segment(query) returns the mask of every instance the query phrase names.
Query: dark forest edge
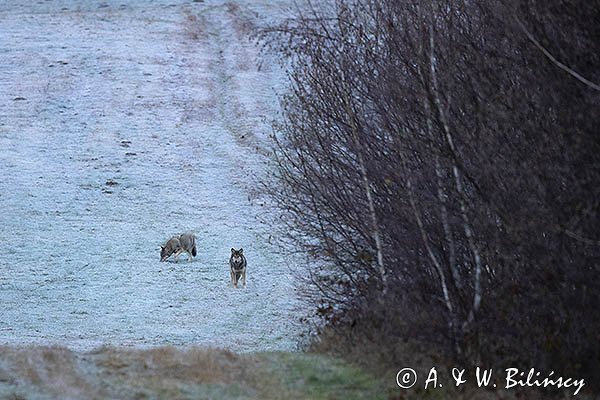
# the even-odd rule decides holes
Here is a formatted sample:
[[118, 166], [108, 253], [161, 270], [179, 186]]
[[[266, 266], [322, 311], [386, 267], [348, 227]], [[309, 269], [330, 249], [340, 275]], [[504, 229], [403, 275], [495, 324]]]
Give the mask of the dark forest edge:
[[337, 0], [327, 7], [303, 2], [296, 17], [262, 32], [267, 48], [278, 53], [287, 69], [292, 90], [282, 99], [282, 119], [274, 128], [276, 172], [268, 185], [273, 198], [285, 214], [284, 246], [313, 256], [306, 295], [321, 322], [311, 348], [332, 353], [386, 372], [427, 359], [452, 365], [531, 368], [586, 379], [587, 390], [597, 393], [600, 369], [600, 215], [600, 86], [600, 6], [599, 2], [551, 0], [543, 3], [516, 1]]

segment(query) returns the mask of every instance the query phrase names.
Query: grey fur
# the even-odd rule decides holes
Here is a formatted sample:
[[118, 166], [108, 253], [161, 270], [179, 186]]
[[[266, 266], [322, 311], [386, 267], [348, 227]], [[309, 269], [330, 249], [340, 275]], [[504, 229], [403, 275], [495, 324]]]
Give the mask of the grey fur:
[[236, 289], [240, 278], [242, 278], [243, 286], [244, 288], [246, 285], [246, 276], [247, 262], [245, 257], [243, 253], [243, 248], [240, 248], [240, 250], [235, 250], [233, 247], [231, 250], [231, 256], [229, 262], [230, 266], [230, 270], [231, 282]]
[[184, 251], [188, 253], [188, 260], [192, 262], [192, 258], [196, 256], [197, 252], [195, 240], [195, 236], [192, 232], [187, 232], [178, 236], [175, 236], [168, 240], [165, 246], [161, 246], [161, 257], [160, 261], [167, 261], [165, 260], [173, 254], [175, 262], [177, 262], [177, 257]]

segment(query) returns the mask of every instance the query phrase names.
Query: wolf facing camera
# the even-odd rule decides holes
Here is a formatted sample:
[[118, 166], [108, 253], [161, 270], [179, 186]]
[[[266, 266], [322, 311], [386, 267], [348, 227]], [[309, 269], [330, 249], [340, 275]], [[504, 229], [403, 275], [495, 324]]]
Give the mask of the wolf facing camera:
[[237, 288], [237, 285], [241, 277], [243, 286], [244, 288], [246, 285], [246, 272], [247, 262], [245, 257], [243, 253], [243, 248], [240, 248], [240, 250], [236, 250], [233, 248], [231, 248], [231, 256], [229, 261], [230, 267], [230, 271], [231, 281], [234, 287]]

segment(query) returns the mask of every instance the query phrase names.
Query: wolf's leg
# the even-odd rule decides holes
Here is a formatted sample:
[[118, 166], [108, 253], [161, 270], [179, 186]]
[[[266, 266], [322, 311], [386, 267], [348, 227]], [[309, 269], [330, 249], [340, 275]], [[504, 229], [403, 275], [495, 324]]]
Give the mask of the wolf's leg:
[[188, 261], [191, 262], [192, 260], [192, 252], [188, 250], [187, 252], [188, 254]]

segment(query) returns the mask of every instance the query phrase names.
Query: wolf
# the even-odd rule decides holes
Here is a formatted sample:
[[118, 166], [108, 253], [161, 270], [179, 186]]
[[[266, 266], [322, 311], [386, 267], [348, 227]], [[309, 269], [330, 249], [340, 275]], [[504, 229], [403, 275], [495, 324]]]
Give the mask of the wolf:
[[195, 239], [195, 235], [189, 231], [178, 236], [174, 236], [168, 240], [165, 246], [161, 246], [161, 256], [160, 261], [162, 262], [172, 255], [174, 255], [175, 262], [177, 262], [177, 257], [184, 251], [188, 253], [188, 260], [192, 262], [192, 257], [195, 257], [197, 254]]
[[231, 282], [236, 289], [241, 276], [243, 285], [244, 288], [246, 285], [246, 272], [247, 262], [245, 257], [243, 253], [243, 248], [240, 248], [240, 250], [236, 250], [233, 248], [231, 248], [231, 256], [229, 262], [230, 266], [230, 270]]

